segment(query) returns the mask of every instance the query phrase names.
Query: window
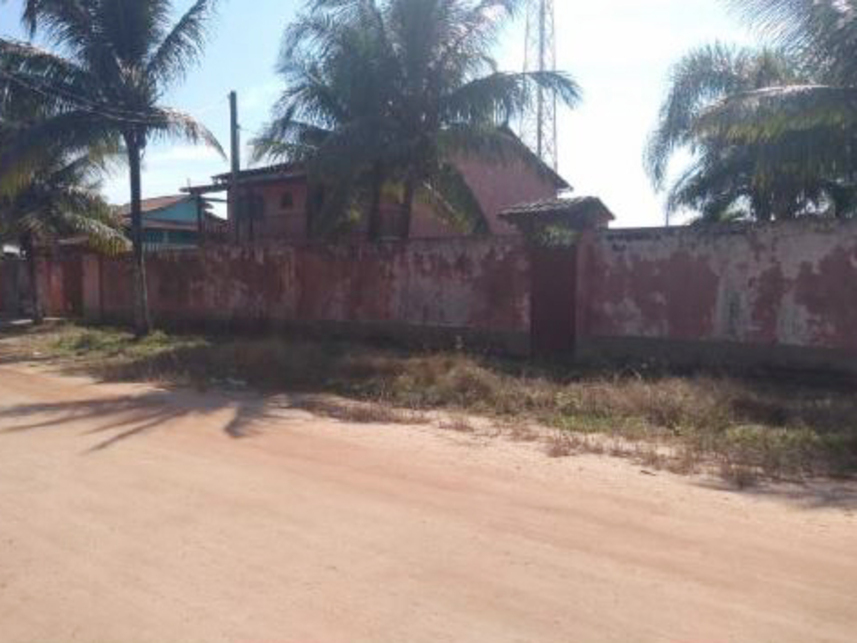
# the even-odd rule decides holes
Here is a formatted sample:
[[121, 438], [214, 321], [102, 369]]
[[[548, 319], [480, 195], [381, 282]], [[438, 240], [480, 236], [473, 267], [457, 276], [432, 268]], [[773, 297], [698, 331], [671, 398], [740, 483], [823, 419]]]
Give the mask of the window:
[[294, 208], [294, 198], [292, 193], [287, 191], [282, 194], [281, 201], [281, 209], [286, 210], [290, 210]]

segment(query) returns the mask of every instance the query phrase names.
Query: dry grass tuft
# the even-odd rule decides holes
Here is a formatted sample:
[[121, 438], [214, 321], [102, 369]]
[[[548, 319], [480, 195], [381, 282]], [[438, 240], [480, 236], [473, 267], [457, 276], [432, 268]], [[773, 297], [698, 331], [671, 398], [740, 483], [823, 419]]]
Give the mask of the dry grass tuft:
[[740, 490], [751, 488], [759, 484], [759, 473], [751, 467], [742, 464], [738, 464], [725, 460], [721, 462], [720, 471], [720, 475], [723, 480]]
[[566, 458], [584, 451], [581, 443], [585, 440], [579, 436], [565, 432], [559, 431], [553, 434], [548, 438], [546, 450], [547, 455], [552, 458]]
[[471, 434], [476, 432], [476, 428], [466, 416], [457, 415], [443, 421], [439, 424], [440, 428], [460, 433]]
[[507, 434], [512, 441], [519, 442], [537, 442], [540, 438], [539, 433], [531, 427], [519, 422], [510, 423]]
[[[725, 477], [745, 479], [747, 470], [768, 477], [789, 479], [822, 475], [852, 475], [857, 472], [857, 400], [852, 382], [847, 384], [778, 378], [740, 378], [717, 375], [678, 376], [653, 373], [646, 375], [540, 367], [531, 363], [474, 356], [459, 352], [421, 353], [396, 351], [364, 345], [282, 338], [232, 339], [155, 334], [137, 343], [123, 331], [66, 326], [49, 333], [23, 334], [10, 340], [14, 346], [26, 340], [28, 350], [62, 358], [70, 368], [113, 380], [166, 380], [206, 387], [238, 382], [254, 388], [337, 395], [368, 404], [326, 410], [331, 416], [358, 422], [410, 423], [421, 420], [419, 412], [441, 409], [461, 416], [482, 415], [493, 419], [504, 435], [519, 441], [537, 441], [543, 433], [529, 428], [537, 424], [550, 426], [571, 437], [551, 438], [548, 449], [560, 453], [569, 449], [615, 453], [675, 471], [694, 472], [708, 463], [729, 463], [722, 467]], [[453, 417], [446, 428], [469, 432], [469, 423]]]
[[383, 404], [354, 402], [343, 400], [305, 400], [296, 404], [294, 406], [318, 415], [356, 424], [393, 424], [412, 425], [428, 423], [426, 417], [421, 414], [394, 408]]

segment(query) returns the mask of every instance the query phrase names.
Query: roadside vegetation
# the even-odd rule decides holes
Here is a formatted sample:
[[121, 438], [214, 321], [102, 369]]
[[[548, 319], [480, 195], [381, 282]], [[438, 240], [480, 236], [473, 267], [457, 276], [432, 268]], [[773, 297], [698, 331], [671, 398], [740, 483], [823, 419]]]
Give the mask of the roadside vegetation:
[[342, 397], [345, 405], [314, 401], [308, 410], [356, 422], [417, 423], [434, 412], [444, 413], [440, 426], [462, 434], [479, 432], [483, 426], [517, 440], [543, 440], [547, 454], [557, 458], [587, 451], [634, 458], [645, 466], [687, 473], [714, 469], [742, 487], [761, 477], [793, 480], [817, 476], [847, 476], [857, 473], [857, 399], [852, 382], [799, 375], [761, 374], [751, 377], [708, 372], [677, 374], [653, 368], [576, 369], [562, 365], [542, 365], [459, 351], [409, 351], [365, 344], [281, 338], [240, 339], [155, 333], [135, 343], [127, 331], [62, 325], [4, 340], [0, 348], [6, 358], [59, 360], [64, 370], [92, 375], [108, 381], [153, 381], [201, 388], [236, 387], [262, 391], [331, 394]]
[[465, 158], [495, 165], [518, 163], [545, 174], [546, 168], [509, 128], [548, 94], [568, 108], [580, 102], [582, 91], [568, 73], [548, 71], [523, 73], [501, 71], [493, 56], [505, 28], [525, 6], [525, 0], [313, 0], [287, 29], [278, 69], [286, 84], [269, 123], [254, 141], [254, 159], [301, 163], [306, 167], [312, 192], [324, 194], [310, 216], [312, 235], [334, 237], [364, 219], [371, 241], [382, 237], [381, 206], [383, 197], [400, 203], [396, 235], [408, 239], [415, 203], [428, 204], [435, 215], [463, 233], [487, 233], [486, 213], [456, 164]]
[[[216, 8], [217, 0], [196, 0], [176, 22], [172, 21], [174, 8], [172, 0], [105, 0], [94, 2], [63, 0], [27, 0], [21, 3], [21, 20], [31, 39], [27, 43], [0, 37], [0, 168], [0, 194], [14, 201], [20, 188], [30, 183], [38, 190], [40, 177], [56, 170], [60, 160], [86, 166], [90, 173], [103, 175], [110, 164], [124, 157], [127, 162], [130, 190], [131, 233], [134, 261], [134, 298], [137, 335], [146, 335], [151, 328], [144, 265], [142, 211], [142, 164], [147, 144], [156, 139], [178, 139], [205, 144], [223, 154], [215, 137], [191, 116], [162, 105], [163, 95], [182, 81], [193, 64], [202, 56], [208, 30]], [[72, 214], [81, 221], [81, 203], [56, 203], [49, 208], [40, 203], [36, 213], [59, 209], [67, 220]], [[23, 245], [46, 241], [32, 225], [24, 231], [29, 238]], [[0, 232], [10, 212], [0, 201]], [[83, 205], [94, 211], [92, 198]]]
[[[672, 212], [685, 210], [695, 214], [697, 223], [786, 220], [804, 217], [853, 218], [857, 201], [854, 106], [857, 95], [857, 65], [854, 57], [857, 34], [854, 3], [828, 0], [725, 0], [764, 43], [758, 48], [736, 48], [716, 42], [691, 51], [673, 67], [669, 88], [645, 154], [645, 165], [656, 190], [668, 190], [667, 209]], [[669, 170], [680, 149], [693, 159], [675, 178]]]

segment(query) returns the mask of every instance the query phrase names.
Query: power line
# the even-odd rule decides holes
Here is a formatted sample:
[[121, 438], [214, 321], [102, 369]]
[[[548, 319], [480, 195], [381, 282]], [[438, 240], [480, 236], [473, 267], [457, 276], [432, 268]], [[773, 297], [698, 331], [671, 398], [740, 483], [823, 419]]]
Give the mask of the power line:
[[[74, 104], [85, 111], [119, 122], [146, 125], [159, 125], [164, 122], [143, 112], [104, 107], [104, 103], [97, 103], [72, 92], [50, 85], [37, 86], [6, 70], [0, 69], [0, 75], [30, 91], [37, 93], [46, 98], [53, 100], [57, 98]], [[210, 105], [208, 110], [218, 106], [223, 101], [217, 101], [219, 103]], [[168, 113], [176, 110], [162, 110]]]

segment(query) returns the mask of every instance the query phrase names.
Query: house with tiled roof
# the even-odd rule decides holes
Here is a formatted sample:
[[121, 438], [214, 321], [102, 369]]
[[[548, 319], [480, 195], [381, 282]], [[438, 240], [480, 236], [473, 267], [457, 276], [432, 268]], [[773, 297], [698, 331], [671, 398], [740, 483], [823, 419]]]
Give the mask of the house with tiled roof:
[[[199, 244], [204, 234], [220, 234], [227, 223], [213, 214], [207, 202], [195, 196], [183, 194], [146, 199], [142, 203], [144, 244], [148, 250], [195, 247]], [[130, 233], [131, 221], [131, 212], [130, 203], [117, 208], [117, 214], [121, 217], [123, 225]]]
[[[303, 242], [312, 236], [312, 209], [310, 203], [324, 198], [323, 192], [311, 194], [307, 173], [302, 166], [294, 164], [279, 164], [241, 171], [234, 177], [228, 173], [215, 176], [211, 185], [183, 188], [189, 194], [201, 197], [216, 193], [227, 193], [230, 205], [228, 218], [229, 238], [240, 242], [269, 241]], [[511, 160], [506, 163], [491, 164], [468, 158], [457, 160], [456, 165], [483, 211], [488, 234], [499, 236], [518, 235], [519, 231], [499, 215], [509, 208], [522, 203], [556, 199], [558, 194], [569, 191], [572, 187], [551, 168], [538, 161], [527, 163]], [[417, 201], [414, 208], [410, 239], [452, 238], [462, 236], [462, 232], [436, 215], [431, 206]], [[397, 238], [401, 204], [385, 197], [381, 204], [381, 237]], [[365, 237], [368, 223], [361, 221], [354, 225], [351, 234], [353, 238]]]

